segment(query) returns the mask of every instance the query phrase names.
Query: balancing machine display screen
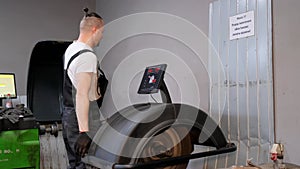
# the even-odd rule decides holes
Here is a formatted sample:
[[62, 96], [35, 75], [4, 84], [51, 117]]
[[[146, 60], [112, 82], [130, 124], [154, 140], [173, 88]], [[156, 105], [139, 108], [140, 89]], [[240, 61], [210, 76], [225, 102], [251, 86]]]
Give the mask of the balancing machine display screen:
[[15, 98], [17, 97], [16, 88], [15, 78], [15, 74], [11, 73], [0, 73], [0, 99], [2, 99], [8, 97], [9, 94], [10, 98]]
[[164, 75], [167, 65], [165, 64], [162, 64], [158, 65], [146, 67], [141, 83], [138, 92], [138, 94], [148, 94], [157, 93], [163, 80]]

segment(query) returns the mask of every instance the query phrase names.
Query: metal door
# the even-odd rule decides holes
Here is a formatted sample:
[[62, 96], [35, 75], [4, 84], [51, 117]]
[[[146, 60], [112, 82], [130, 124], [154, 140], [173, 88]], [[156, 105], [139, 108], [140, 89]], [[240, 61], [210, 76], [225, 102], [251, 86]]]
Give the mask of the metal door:
[[[252, 158], [254, 163], [263, 163], [268, 162], [270, 147], [274, 140], [273, 99], [272, 59], [271, 0], [218, 0], [210, 3], [210, 11], [209, 38], [212, 44], [209, 50], [209, 60], [210, 92], [210, 114], [215, 120], [219, 122], [225, 134], [229, 140], [236, 143], [238, 149], [236, 153], [208, 158], [205, 162], [205, 168], [222, 168], [234, 165], [246, 165], [246, 160]], [[254, 35], [236, 39], [230, 40], [230, 17], [249, 12], [250, 11], [254, 13], [254, 17], [252, 21], [254, 24]], [[220, 59], [219, 63], [215, 58]]]

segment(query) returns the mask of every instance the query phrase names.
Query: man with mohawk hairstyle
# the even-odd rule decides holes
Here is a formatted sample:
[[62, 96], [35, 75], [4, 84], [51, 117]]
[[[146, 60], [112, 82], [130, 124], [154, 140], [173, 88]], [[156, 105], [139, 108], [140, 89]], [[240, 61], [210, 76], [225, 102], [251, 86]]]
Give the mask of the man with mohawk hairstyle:
[[103, 19], [95, 12], [88, 13], [88, 9], [84, 8], [85, 15], [80, 23], [80, 32], [77, 40], [76, 40], [66, 49], [64, 57], [64, 68], [65, 72], [63, 92], [63, 103], [64, 107], [62, 116], [63, 136], [68, 157], [69, 163], [69, 169], [82, 169], [86, 168], [85, 164], [80, 160], [87, 153], [93, 137], [100, 124], [100, 116], [96, 101], [100, 96], [97, 85], [97, 66], [98, 62], [97, 57], [92, 49], [99, 45], [103, 33], [104, 25]]

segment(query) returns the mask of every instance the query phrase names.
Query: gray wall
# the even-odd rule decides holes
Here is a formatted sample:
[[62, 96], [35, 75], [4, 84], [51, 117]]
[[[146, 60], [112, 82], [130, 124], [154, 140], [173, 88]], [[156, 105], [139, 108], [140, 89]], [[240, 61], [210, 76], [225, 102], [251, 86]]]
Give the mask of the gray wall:
[[[208, 85], [209, 79], [206, 68], [207, 61], [208, 29], [209, 0], [202, 1], [192, 0], [185, 1], [177, 0], [154, 1], [140, 0], [124, 0], [120, 1], [116, 0], [99, 0], [97, 3], [97, 10], [102, 16], [106, 23], [103, 40], [97, 50], [102, 63], [102, 67], [113, 80], [106, 98], [103, 109], [107, 116], [111, 115], [110, 113], [135, 102], [139, 102], [149, 99], [144, 97], [135, 95], [145, 66], [161, 63], [168, 63], [167, 71], [166, 82], [171, 91], [171, 97], [176, 102], [185, 102], [189, 104], [198, 104], [197, 106], [207, 111], [209, 106], [208, 99]], [[123, 81], [131, 80], [129, 87], [124, 84], [116, 86], [112, 92], [110, 89], [115, 85]], [[195, 97], [192, 95], [198, 95], [199, 98], [192, 100], [185, 99], [184, 93], [191, 93], [190, 98]], [[176, 73], [175, 70], [181, 67], [185, 67], [182, 72]], [[125, 74], [126, 67], [139, 67], [131, 71], [128, 69]], [[118, 81], [117, 75], [123, 71], [121, 79]], [[193, 78], [195, 84], [190, 84], [189, 78]], [[129, 74], [135, 75], [133, 77], [123, 77]], [[196, 35], [190, 32], [190, 31], [198, 31]], [[133, 59], [135, 62], [129, 60], [136, 57], [141, 60]], [[114, 104], [120, 104], [121, 101], [125, 104], [112, 106]], [[137, 16], [130, 14], [145, 15], [149, 16]], [[164, 60], [163, 57], [168, 58], [174, 58]], [[191, 70], [192, 74], [185, 70]], [[194, 91], [193, 85], [197, 86]], [[200, 99], [199, 103], [194, 100]], [[144, 20], [140, 17], [145, 17]], [[196, 38], [197, 42], [193, 41]]]
[[26, 95], [27, 74], [28, 66], [31, 53], [34, 46], [37, 42], [45, 40], [72, 40], [77, 38], [78, 30], [78, 24], [83, 14], [82, 9], [87, 6], [94, 10], [95, 6], [95, 0], [81, 0], [77, 1], [69, 0], [52, 0], [50, 1], [46, 0], [42, 1], [38, 0], [0, 0], [0, 38], [1, 36], [0, 45], [0, 52], [1, 50], [0, 59], [0, 72], [12, 72], [16, 73], [17, 89], [18, 95]]
[[300, 66], [299, 68], [300, 58], [299, 54], [300, 52], [300, 35], [299, 30], [300, 24], [299, 20], [300, 16], [299, 10], [300, 6], [300, 0], [273, 0], [273, 29], [274, 75], [275, 117], [276, 141], [285, 144], [285, 160], [300, 165], [300, 160], [299, 156], [300, 150], [299, 146], [300, 132], [299, 130], [300, 126], [300, 108], [299, 99], [300, 93], [299, 86], [300, 82], [299, 78]]

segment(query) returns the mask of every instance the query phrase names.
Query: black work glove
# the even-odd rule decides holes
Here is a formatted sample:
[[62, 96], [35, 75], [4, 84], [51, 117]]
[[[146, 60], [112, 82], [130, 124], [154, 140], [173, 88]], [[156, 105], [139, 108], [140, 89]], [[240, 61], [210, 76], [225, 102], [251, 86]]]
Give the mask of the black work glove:
[[86, 132], [81, 132], [75, 143], [74, 147], [77, 155], [82, 156], [80, 157], [84, 157], [86, 153], [87, 153], [89, 148], [92, 141], [92, 140], [88, 135]]

